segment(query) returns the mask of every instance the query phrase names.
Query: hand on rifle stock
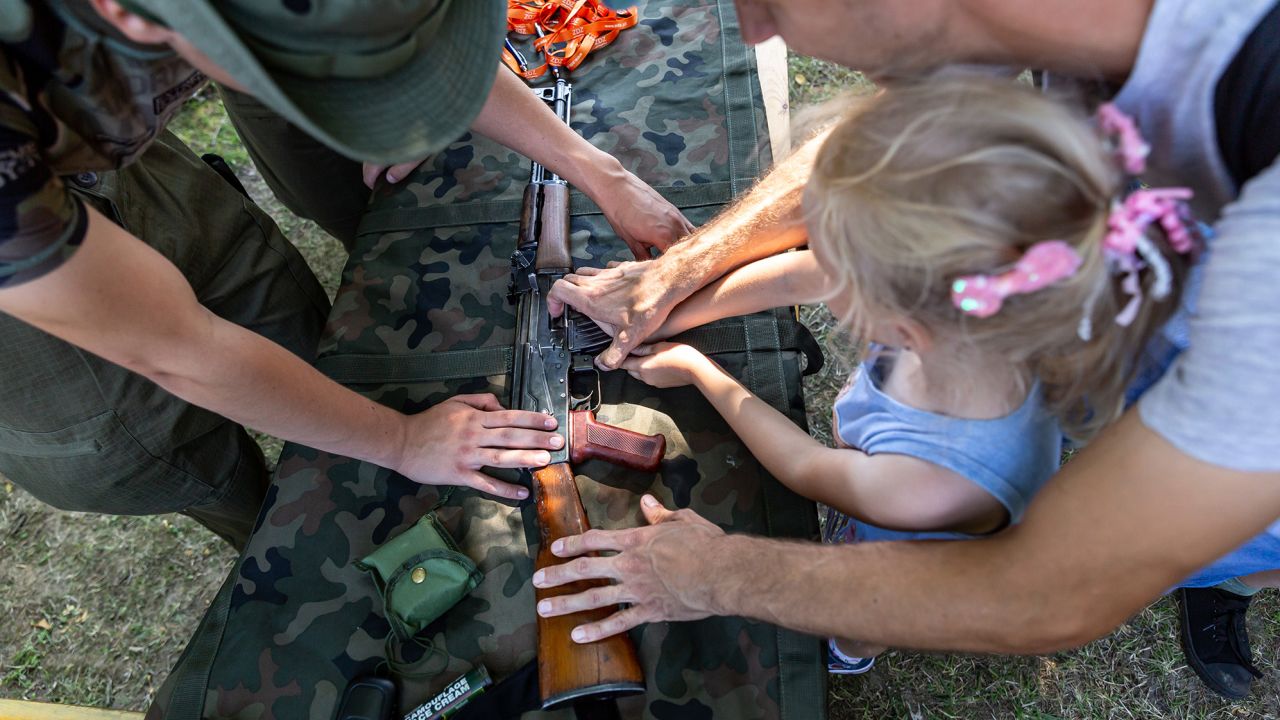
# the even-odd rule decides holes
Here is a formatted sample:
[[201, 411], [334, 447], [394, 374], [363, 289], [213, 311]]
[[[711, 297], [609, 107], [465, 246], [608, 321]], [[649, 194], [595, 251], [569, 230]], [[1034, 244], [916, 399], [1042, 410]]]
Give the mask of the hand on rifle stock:
[[502, 498], [523, 499], [529, 495], [524, 487], [496, 480], [480, 471], [482, 467], [507, 468], [540, 467], [550, 462], [549, 449], [559, 449], [564, 439], [554, 432], [556, 422], [551, 416], [540, 413], [504, 409], [493, 394], [456, 395], [416, 415], [408, 416], [404, 444], [398, 461], [387, 466], [422, 484], [468, 486]]
[[572, 636], [576, 642], [585, 643], [614, 635], [648, 622], [697, 620], [714, 614], [707, 596], [704, 560], [714, 561], [714, 553], [691, 553], [689, 548], [708, 548], [713, 541], [724, 536], [723, 531], [691, 510], [669, 511], [648, 494], [642, 500], [642, 509], [649, 524], [643, 527], [621, 530], [591, 530], [581, 535], [563, 538], [552, 546], [554, 554], [561, 557], [574, 557], [591, 552], [610, 551], [618, 553], [608, 557], [583, 557], [539, 571], [534, 577], [535, 587], [553, 587], [584, 579], [610, 579], [615, 583], [578, 594], [545, 599], [538, 606], [539, 615], [550, 617], [629, 602], [630, 607], [617, 611], [604, 620], [577, 627]]

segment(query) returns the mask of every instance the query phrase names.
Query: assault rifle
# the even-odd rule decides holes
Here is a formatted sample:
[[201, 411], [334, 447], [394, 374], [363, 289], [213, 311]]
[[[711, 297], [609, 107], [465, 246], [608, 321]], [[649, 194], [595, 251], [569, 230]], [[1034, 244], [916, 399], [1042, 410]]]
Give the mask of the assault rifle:
[[[649, 436], [598, 422], [589, 406], [593, 396], [599, 402], [599, 376], [593, 365], [593, 355], [610, 342], [608, 335], [587, 318], [569, 310], [554, 319], [547, 310], [547, 294], [554, 282], [572, 271], [569, 238], [569, 187], [564, 180], [535, 162], [524, 194], [518, 245], [511, 259], [511, 297], [518, 305], [513, 368], [512, 408], [550, 413], [567, 435], [565, 446], [552, 454], [550, 465], [530, 470], [542, 541], [536, 562], [537, 569], [565, 562], [551, 553], [550, 546], [556, 539], [585, 532], [589, 527], [570, 464], [596, 458], [645, 472], [655, 472], [666, 449], [663, 435]], [[574, 643], [569, 634], [576, 625], [605, 618], [614, 610], [608, 608], [551, 618], [538, 617], [539, 686], [544, 710], [590, 698], [604, 698], [643, 692], [644, 678], [634, 645], [626, 634], [587, 644]], [[573, 88], [558, 73], [554, 87], [533, 90], [568, 124]], [[608, 583], [583, 581], [552, 589], [537, 589], [537, 599], [581, 592]], [[575, 398], [569, 384], [575, 373], [595, 373], [596, 389], [585, 398]]]

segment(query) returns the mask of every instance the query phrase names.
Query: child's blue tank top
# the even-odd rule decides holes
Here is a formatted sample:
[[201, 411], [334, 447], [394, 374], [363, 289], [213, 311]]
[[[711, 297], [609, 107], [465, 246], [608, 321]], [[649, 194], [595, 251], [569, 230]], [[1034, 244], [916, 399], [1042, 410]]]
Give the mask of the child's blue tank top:
[[[850, 446], [868, 454], [893, 453], [919, 458], [950, 470], [966, 478], [988, 492], [1008, 510], [1011, 525], [1019, 521], [1032, 497], [1059, 467], [1062, 438], [1057, 421], [1044, 410], [1039, 382], [1032, 388], [1023, 404], [1010, 414], [994, 419], [963, 419], [920, 410], [894, 400], [879, 388], [883, 380], [878, 364], [870, 360], [862, 364], [851, 385], [835, 402], [835, 421], [839, 437]], [[967, 538], [971, 536], [950, 532], [906, 532], [885, 529], [858, 522], [857, 540], [865, 541]]]

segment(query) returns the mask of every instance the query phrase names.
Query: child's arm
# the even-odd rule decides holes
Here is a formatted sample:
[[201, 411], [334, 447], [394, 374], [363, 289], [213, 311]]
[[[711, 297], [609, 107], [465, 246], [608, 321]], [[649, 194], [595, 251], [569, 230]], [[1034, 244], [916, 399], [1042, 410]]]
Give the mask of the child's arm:
[[756, 261], [735, 270], [700, 290], [675, 308], [661, 327], [651, 337], [656, 340], [667, 338], [691, 328], [722, 318], [751, 313], [776, 307], [819, 302], [825, 298], [829, 282], [810, 250], [783, 253]]
[[921, 531], [952, 530], [977, 534], [994, 530], [1004, 525], [1006, 511], [990, 494], [957, 473], [914, 457], [891, 454], [868, 455], [855, 449], [825, 447], [792, 423], [790, 419], [749, 392], [738, 381], [705, 356], [687, 345], [664, 343], [640, 348], [622, 364], [631, 375], [658, 388], [694, 384], [721, 414], [757, 458], [780, 481], [799, 494], [831, 506], [855, 518], [889, 529]]

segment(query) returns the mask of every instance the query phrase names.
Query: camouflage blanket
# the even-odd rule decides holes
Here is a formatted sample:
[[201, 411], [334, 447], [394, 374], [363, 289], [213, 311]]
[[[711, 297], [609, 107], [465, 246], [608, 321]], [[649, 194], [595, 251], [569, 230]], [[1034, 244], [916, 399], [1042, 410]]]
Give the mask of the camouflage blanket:
[[[514, 506], [461, 488], [446, 495], [369, 464], [288, 444], [250, 544], [194, 637], [154, 715], [173, 717], [331, 718], [349, 680], [384, 669], [384, 642], [390, 631], [372, 581], [352, 564], [443, 501], [437, 515], [485, 575], [479, 587], [422, 634], [447, 656], [427, 658], [432, 671], [399, 677], [402, 709], [406, 712], [479, 663], [499, 680], [532, 660], [536, 645], [532, 575], [537, 535], [532, 505]], [[402, 185], [378, 193], [363, 223], [321, 346], [318, 367], [340, 381], [388, 406], [415, 413], [457, 392], [493, 392], [506, 399], [509, 376], [492, 362], [514, 340], [514, 309], [507, 301], [508, 257], [514, 247], [520, 201], [529, 161], [482, 138], [463, 138]], [[745, 190], [770, 159], [753, 53], [741, 43], [731, 0], [654, 0], [640, 3], [641, 23], [575, 72], [574, 128], [680, 205], [695, 223], [705, 222], [728, 200]], [[655, 390], [617, 372], [603, 375], [601, 420], [646, 433], [665, 432], [669, 445], [659, 474], [647, 475], [592, 461], [575, 468], [592, 525], [613, 528], [640, 524], [639, 494], [653, 492], [669, 507], [690, 507], [729, 530], [783, 537], [816, 538], [815, 508], [771, 478], [695, 389]], [[653, 624], [633, 631], [647, 677], [647, 693], [620, 701], [623, 716], [653, 718], [821, 718], [825, 713], [825, 673], [816, 639], [740, 618], [713, 618], [698, 622]], [[724, 322], [714, 333], [718, 360], [769, 401], [803, 424], [798, 329], [792, 313], [774, 312]], [[572, 230], [577, 264], [601, 265], [628, 253], [589, 200], [574, 196]], [[571, 717], [565, 712], [527, 716]]]

